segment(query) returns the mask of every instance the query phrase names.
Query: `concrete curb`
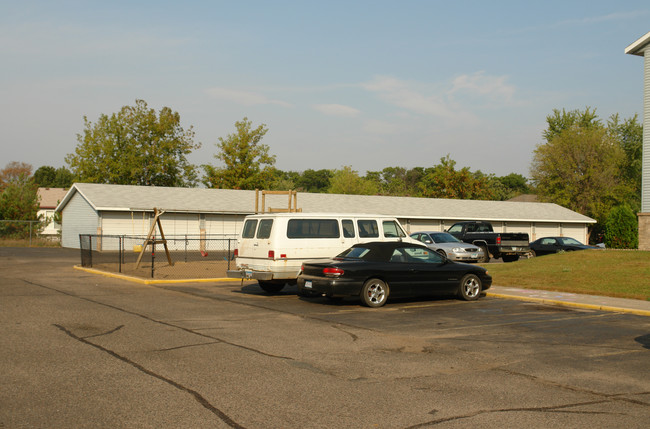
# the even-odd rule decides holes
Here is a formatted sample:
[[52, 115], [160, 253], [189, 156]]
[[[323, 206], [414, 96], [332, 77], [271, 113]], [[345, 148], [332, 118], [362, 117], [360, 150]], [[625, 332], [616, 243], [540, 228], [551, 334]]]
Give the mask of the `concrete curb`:
[[[95, 269], [78, 266], [73, 266], [74, 269], [94, 274], [102, 275], [108, 277], [115, 278], [141, 284], [149, 285], [164, 284], [200, 283], [236, 282], [241, 281], [240, 279], [226, 278], [210, 278], [188, 279], [174, 279], [170, 280], [158, 279], [145, 279], [128, 275], [103, 271]], [[257, 280], [244, 280], [246, 282], [255, 281]]]
[[570, 307], [613, 312], [632, 314], [650, 317], [650, 311], [612, 306], [566, 301], [544, 298], [533, 297], [491, 292], [485, 292], [486, 296], [532, 302]]

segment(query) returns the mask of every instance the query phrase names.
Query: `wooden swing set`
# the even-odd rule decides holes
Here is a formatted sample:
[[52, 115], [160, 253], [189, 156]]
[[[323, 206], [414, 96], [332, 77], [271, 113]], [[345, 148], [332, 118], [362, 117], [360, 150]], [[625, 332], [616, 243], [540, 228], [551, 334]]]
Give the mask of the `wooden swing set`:
[[[164, 212], [164, 210], [159, 210], [158, 208], [154, 208], [154, 219], [148, 234], [142, 246], [141, 250], [137, 259], [136, 268], [138, 268], [140, 264], [144, 254], [147, 248], [147, 246], [151, 246], [153, 254], [155, 244], [163, 244], [166, 254], [169, 265], [172, 266], [174, 265], [170, 254], [164, 234], [161, 222], [160, 217]], [[160, 234], [160, 238], [155, 238], [155, 231], [157, 225]]]

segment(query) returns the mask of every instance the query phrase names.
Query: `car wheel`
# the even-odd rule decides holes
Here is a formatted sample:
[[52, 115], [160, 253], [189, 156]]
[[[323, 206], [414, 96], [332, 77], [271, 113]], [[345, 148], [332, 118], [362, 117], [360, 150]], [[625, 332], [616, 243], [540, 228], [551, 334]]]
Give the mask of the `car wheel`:
[[481, 281], [477, 275], [471, 274], [466, 274], [461, 280], [458, 293], [459, 297], [464, 300], [469, 301], [478, 299], [481, 293], [482, 289], [482, 285]]
[[487, 246], [478, 246], [482, 249], [483, 253], [483, 258], [478, 262], [487, 263], [490, 261], [490, 255]]
[[258, 281], [258, 282], [261, 289], [268, 293], [273, 294], [280, 292], [284, 287], [286, 283], [282, 282], [262, 281]]
[[437, 254], [438, 253], [446, 259], [447, 259], [447, 255], [445, 251], [441, 249], [436, 250]]
[[383, 306], [386, 302], [389, 294], [389, 286], [382, 280], [373, 278], [365, 282], [361, 291], [361, 300], [363, 304], [369, 307], [376, 308]]

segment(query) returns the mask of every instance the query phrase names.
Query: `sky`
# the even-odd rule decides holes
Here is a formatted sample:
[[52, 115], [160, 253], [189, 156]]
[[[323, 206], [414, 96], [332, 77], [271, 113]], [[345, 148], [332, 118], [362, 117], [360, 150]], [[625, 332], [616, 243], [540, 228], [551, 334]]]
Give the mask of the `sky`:
[[84, 128], [84, 115], [92, 123], [142, 99], [155, 111], [167, 106], [180, 114], [182, 127], [192, 127], [202, 147], [187, 157], [191, 163], [221, 165], [216, 158], [218, 138], [235, 132], [235, 122], [247, 117], [255, 127], [264, 123], [269, 130], [261, 142], [269, 146], [280, 170], [339, 169], [348, 166], [362, 174], [390, 167], [432, 167], [448, 154], [457, 167], [499, 176], [516, 173], [529, 177], [531, 160], [553, 108], [571, 110], [592, 107], [603, 121], [617, 113], [624, 119], [643, 113], [643, 58], [624, 54], [625, 48], [650, 31], [650, 3], [646, 1], [491, 1], [282, 1], [10, 1], [0, 0], [0, 169], [13, 160], [39, 166], [66, 167], [65, 156], [74, 152]]

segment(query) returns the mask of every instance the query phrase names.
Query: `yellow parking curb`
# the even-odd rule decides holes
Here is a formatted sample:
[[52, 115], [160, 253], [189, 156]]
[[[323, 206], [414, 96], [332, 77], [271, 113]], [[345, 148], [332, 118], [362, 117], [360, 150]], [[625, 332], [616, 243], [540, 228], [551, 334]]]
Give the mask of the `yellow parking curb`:
[[486, 296], [490, 296], [500, 298], [520, 300], [522, 301], [537, 302], [545, 304], [549, 304], [572, 307], [595, 310], [615, 312], [639, 315], [650, 317], [650, 311], [633, 309], [603, 305], [580, 303], [542, 298], [521, 296], [488, 292], [485, 292]]
[[[116, 273], [108, 272], [86, 267], [74, 266], [75, 269], [93, 274], [97, 274], [105, 276], [147, 285], [164, 284], [198, 283], [232, 282], [240, 282], [242, 279], [226, 278], [209, 278], [187, 279], [174, 279], [170, 280], [158, 279], [147, 279]], [[244, 281], [254, 281], [245, 279]]]

